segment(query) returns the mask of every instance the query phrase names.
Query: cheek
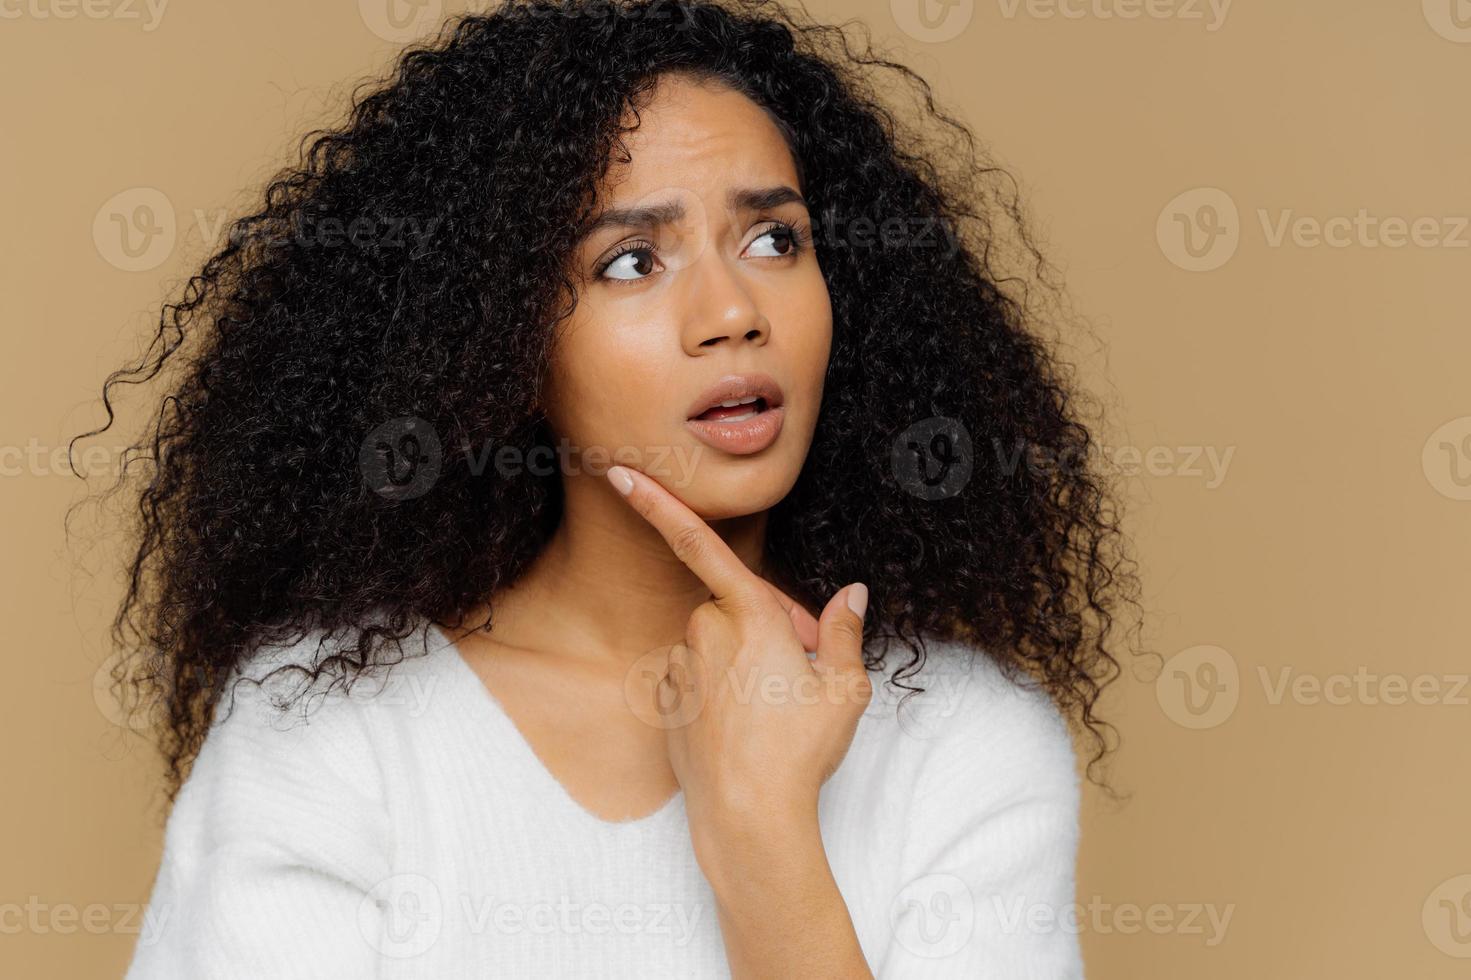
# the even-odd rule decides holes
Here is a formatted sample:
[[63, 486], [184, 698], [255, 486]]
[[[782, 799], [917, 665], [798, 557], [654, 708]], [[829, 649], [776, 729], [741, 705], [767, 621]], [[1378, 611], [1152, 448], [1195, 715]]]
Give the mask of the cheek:
[[561, 341], [553, 357], [547, 412], [557, 433], [578, 445], [614, 448], [645, 438], [666, 412], [664, 405], [650, 394], [668, 390], [669, 354], [656, 340], [656, 331], [586, 322], [571, 328]]
[[804, 320], [811, 327], [796, 333], [791, 354], [793, 362], [791, 366], [794, 379], [799, 379], [809, 397], [814, 399], [820, 395], [831, 353], [832, 339], [832, 327], [831, 310], [824, 291], [821, 302], [814, 301], [813, 307]]

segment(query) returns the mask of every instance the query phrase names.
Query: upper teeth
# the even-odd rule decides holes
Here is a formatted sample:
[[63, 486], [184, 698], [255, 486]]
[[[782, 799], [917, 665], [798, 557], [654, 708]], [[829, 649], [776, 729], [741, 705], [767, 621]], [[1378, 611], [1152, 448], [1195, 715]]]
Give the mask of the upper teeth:
[[720, 403], [719, 407], [729, 408], [747, 404], [751, 404], [758, 401], [758, 396], [753, 396], [748, 398], [737, 400], [725, 401]]

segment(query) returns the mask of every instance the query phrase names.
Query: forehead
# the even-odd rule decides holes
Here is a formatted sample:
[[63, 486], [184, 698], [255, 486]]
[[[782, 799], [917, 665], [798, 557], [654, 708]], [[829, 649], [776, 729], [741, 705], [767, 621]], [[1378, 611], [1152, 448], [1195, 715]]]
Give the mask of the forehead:
[[639, 127], [622, 136], [629, 160], [616, 159], [601, 190], [603, 202], [609, 205], [643, 197], [671, 184], [694, 190], [721, 191], [730, 184], [798, 185], [796, 166], [783, 133], [767, 112], [745, 95], [718, 83], [692, 80], [683, 76], [665, 76], [636, 117], [629, 111], [624, 125]]

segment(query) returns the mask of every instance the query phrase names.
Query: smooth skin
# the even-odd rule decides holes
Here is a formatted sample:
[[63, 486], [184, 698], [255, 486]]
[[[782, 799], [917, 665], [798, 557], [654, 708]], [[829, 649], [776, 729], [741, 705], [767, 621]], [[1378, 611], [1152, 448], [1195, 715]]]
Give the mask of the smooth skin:
[[[857, 584], [840, 589], [817, 618], [783, 593], [764, 571], [766, 514], [797, 482], [816, 424], [832, 336], [831, 302], [810, 238], [811, 221], [790, 150], [777, 126], [759, 106], [728, 88], [670, 75], [662, 80], [624, 141], [629, 153], [600, 188], [598, 213], [608, 219], [587, 234], [573, 258], [577, 306], [556, 337], [541, 402], [549, 427], [576, 451], [562, 471], [563, 517], [551, 540], [515, 584], [494, 595], [492, 629], [458, 636], [458, 648], [571, 799], [599, 820], [620, 821], [648, 816], [683, 791], [695, 853], [715, 895], [729, 964], [735, 977], [871, 976], [824, 853], [817, 817], [818, 790], [844, 758], [871, 690], [860, 652], [866, 589]], [[786, 420], [775, 444], [741, 457], [706, 447], [685, 426], [689, 405], [726, 374], [765, 372], [782, 387]], [[670, 718], [668, 704], [698, 707]], [[613, 481], [624, 475], [632, 482], [627, 496]]]

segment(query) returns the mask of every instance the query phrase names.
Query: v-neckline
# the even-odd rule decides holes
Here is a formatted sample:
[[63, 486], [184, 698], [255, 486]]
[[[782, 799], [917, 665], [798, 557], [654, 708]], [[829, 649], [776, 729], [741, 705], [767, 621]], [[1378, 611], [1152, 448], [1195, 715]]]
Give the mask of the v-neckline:
[[572, 814], [573, 818], [607, 833], [631, 833], [658, 826], [683, 811], [684, 794], [679, 788], [654, 811], [635, 819], [619, 821], [605, 819], [595, 814], [578, 801], [549, 769], [499, 700], [465, 658], [452, 638], [436, 624], [430, 623], [430, 627], [439, 637], [443, 645], [439, 652], [451, 662], [450, 668], [457, 677], [451, 688], [463, 692], [466, 710], [483, 719], [503, 734], [511, 749], [551, 797], [555, 798], [562, 809]]

